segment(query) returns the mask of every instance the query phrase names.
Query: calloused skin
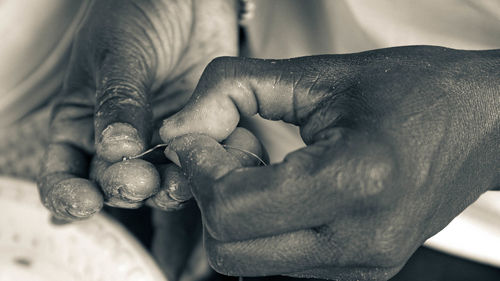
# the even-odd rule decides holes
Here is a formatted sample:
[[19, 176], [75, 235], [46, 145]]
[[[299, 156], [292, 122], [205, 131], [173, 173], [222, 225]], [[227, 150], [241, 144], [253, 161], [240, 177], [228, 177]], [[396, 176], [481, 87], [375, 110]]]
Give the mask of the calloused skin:
[[[61, 93], [52, 114], [51, 127], [51, 137], [46, 151], [38, 184], [42, 201], [46, 207], [60, 218], [70, 220], [86, 218], [99, 210], [104, 202], [99, 188], [94, 181], [88, 180], [90, 157], [94, 155], [96, 165], [103, 169], [115, 162], [121, 161], [123, 156], [134, 156], [150, 147], [156, 122], [175, 112], [184, 105], [189, 98], [205, 66], [216, 56], [236, 54], [237, 46], [236, 2], [231, 0], [203, 1], [158, 0], [140, 1], [129, 0], [123, 1], [94, 1], [81, 29], [77, 34], [72, 52], [68, 73]], [[103, 198], [112, 205], [137, 207], [137, 197], [128, 202], [126, 196], [118, 198]], [[61, 185], [68, 186], [73, 184], [82, 193], [88, 194], [85, 205], [68, 190], [57, 192]], [[131, 190], [123, 194], [136, 193]], [[102, 175], [103, 171], [92, 174]]]
[[[499, 185], [498, 138], [499, 84], [498, 51], [470, 52], [426, 47], [381, 50], [353, 55], [313, 57], [281, 61], [267, 61], [227, 58], [215, 60], [205, 71], [193, 99], [184, 111], [167, 121], [161, 130], [163, 140], [170, 142], [180, 159], [203, 217], [206, 249], [212, 266], [222, 273], [247, 276], [279, 274], [343, 279], [384, 280], [396, 273], [418, 245], [445, 225], [484, 191]], [[236, 21], [234, 1], [157, 0], [141, 1], [96, 1], [75, 42], [69, 72], [51, 122], [51, 137], [38, 183], [42, 201], [57, 217], [69, 220], [88, 218], [101, 209], [104, 199], [97, 178], [88, 180], [91, 156], [97, 155], [93, 175], [97, 177], [123, 156], [133, 156], [150, 146], [156, 120], [174, 113], [186, 103], [205, 65], [216, 56], [236, 54]], [[218, 142], [229, 137], [239, 120], [239, 114], [250, 115], [258, 113], [269, 119], [279, 119], [299, 125], [308, 147], [292, 154], [282, 163], [263, 168], [245, 168], [235, 151], [226, 151]], [[164, 245], [154, 249], [166, 274], [173, 280], [180, 275], [184, 258], [170, 264], [167, 248], [178, 245], [175, 255], [187, 257], [192, 238], [182, 234], [197, 223], [197, 213], [188, 211], [189, 224], [179, 225], [186, 213], [156, 213], [157, 242]], [[162, 198], [152, 197], [148, 200], [160, 208], [170, 208], [163, 188], [159, 188]]]
[[[179, 200], [187, 200], [184, 190], [173, 196], [179, 186], [189, 186], [180, 170], [168, 162], [160, 170], [163, 174], [149, 173], [161, 178], [160, 191], [149, 198], [149, 194], [120, 175], [124, 170], [109, 167], [126, 156], [135, 156], [160, 141], [158, 134], [159, 121], [177, 111], [188, 101], [207, 63], [219, 55], [237, 55], [237, 1], [233, 0], [106, 0], [93, 1], [86, 19], [75, 38], [67, 75], [61, 92], [52, 113], [49, 144], [46, 149], [38, 181], [38, 186], [42, 203], [58, 218], [69, 221], [89, 218], [101, 209], [104, 204], [129, 208], [136, 208], [146, 203], [161, 210], [173, 210], [179, 207]], [[179, 265], [161, 264], [170, 280], [177, 279], [182, 269]], [[151, 168], [143, 163], [134, 167], [132, 162], [127, 164], [127, 169], [135, 170], [138, 174]], [[169, 230], [162, 227], [168, 223], [156, 224], [161, 235], [169, 235]], [[185, 237], [178, 236], [177, 245], [193, 243]], [[183, 214], [164, 215], [161, 211], [157, 216], [170, 220]], [[113, 187], [99, 186], [111, 182]], [[158, 180], [145, 179], [156, 185]], [[178, 252], [179, 257], [187, 254]]]
[[[171, 143], [169, 149], [176, 152], [192, 186], [192, 192], [201, 211], [204, 228], [205, 247], [211, 266], [220, 273], [238, 276], [284, 275], [342, 280], [387, 280], [398, 272], [416, 249], [428, 238], [442, 229], [457, 215], [486, 191], [500, 186], [500, 86], [500, 54], [499, 50], [481, 51], [464, 51], [428, 46], [413, 46], [375, 50], [356, 54], [314, 56], [283, 60], [264, 60], [226, 57], [215, 59], [206, 68], [190, 101], [180, 112], [165, 120], [160, 132], [163, 141]], [[237, 125], [241, 115], [250, 116], [257, 113], [266, 119], [281, 120], [298, 125], [306, 147], [289, 154], [283, 162], [264, 167], [239, 167], [237, 162], [221, 158], [217, 142], [225, 139]], [[221, 162], [204, 161], [218, 156]]]

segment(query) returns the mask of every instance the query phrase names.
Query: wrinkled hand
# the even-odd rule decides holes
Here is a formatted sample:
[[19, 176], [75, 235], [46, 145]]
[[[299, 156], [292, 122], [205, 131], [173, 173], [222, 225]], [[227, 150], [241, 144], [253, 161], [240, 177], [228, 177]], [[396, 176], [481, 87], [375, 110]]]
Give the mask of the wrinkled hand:
[[[132, 208], [140, 206], [143, 201], [161, 189], [157, 196], [150, 200], [151, 204], [163, 209], [175, 204], [170, 197], [170, 190], [177, 190], [181, 173], [172, 166], [161, 168], [159, 172], [149, 163], [144, 161], [132, 161], [111, 169], [107, 169], [111, 164], [121, 160], [123, 156], [133, 156], [150, 147], [155, 122], [177, 111], [189, 98], [206, 64], [215, 57], [226, 54], [235, 56], [237, 31], [235, 0], [204, 1], [166, 0], [132, 1], [105, 1], [94, 1], [87, 17], [75, 40], [68, 73], [59, 99], [54, 109], [51, 124], [51, 139], [46, 151], [38, 184], [42, 202], [56, 217], [68, 220], [87, 218], [102, 208], [103, 200], [111, 205]], [[95, 181], [89, 180], [89, 161], [95, 153], [91, 174]]]
[[[205, 229], [205, 245], [212, 267], [221, 273], [244, 276], [258, 276], [279, 274], [348, 280], [386, 280], [398, 271], [420, 244], [443, 228], [482, 193], [500, 185], [499, 169], [500, 109], [500, 57], [497, 51], [461, 51], [437, 47], [416, 46], [376, 50], [357, 54], [316, 56], [284, 60], [262, 60], [239, 58], [218, 58], [206, 68], [191, 100], [181, 111], [164, 121], [160, 134], [164, 141], [171, 141], [170, 149], [175, 150], [192, 184], [193, 194], [200, 208]], [[221, 142], [235, 129], [240, 115], [253, 115], [257, 113], [266, 119], [281, 120], [298, 125], [307, 147], [289, 154], [283, 162], [265, 167], [242, 168], [227, 159], [216, 158], [216, 142], [191, 133], [203, 133]], [[203, 159], [221, 159], [216, 164]], [[203, 144], [212, 148], [199, 149]]]

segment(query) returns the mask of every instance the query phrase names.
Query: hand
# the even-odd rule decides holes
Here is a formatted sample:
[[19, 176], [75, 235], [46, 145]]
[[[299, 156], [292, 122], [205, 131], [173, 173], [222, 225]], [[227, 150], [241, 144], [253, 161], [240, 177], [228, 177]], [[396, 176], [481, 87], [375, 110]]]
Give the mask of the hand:
[[[500, 109], [500, 64], [498, 51], [461, 51], [437, 47], [416, 46], [376, 50], [357, 54], [316, 56], [284, 60], [262, 60], [239, 58], [218, 58], [207, 66], [190, 101], [180, 112], [165, 120], [160, 132], [162, 140], [171, 142], [170, 148], [176, 151], [192, 185], [193, 194], [200, 208], [205, 229], [205, 245], [211, 265], [216, 270], [227, 275], [258, 276], [279, 274], [343, 280], [386, 280], [398, 272], [417, 247], [444, 227], [483, 192], [500, 185], [499, 167]], [[307, 147], [289, 154], [283, 162], [265, 167], [241, 168], [227, 161], [214, 163], [202, 159], [215, 159], [215, 149], [197, 149], [201, 142], [193, 141], [192, 133], [202, 133], [220, 142], [230, 134], [238, 122], [240, 114], [247, 116], [257, 113], [266, 119], [281, 120], [298, 125]]]
[[[183, 209], [175, 211], [165, 212], [157, 210], [153, 210], [154, 237], [152, 243], [152, 252], [160, 266], [163, 270], [168, 280], [201, 280], [203, 276], [207, 274], [208, 267], [204, 253], [198, 249], [202, 245], [201, 240], [202, 228], [200, 222], [199, 210], [194, 202], [189, 201]], [[248, 130], [241, 128], [236, 128], [224, 142], [225, 148], [214, 140], [204, 135], [192, 135], [184, 140], [190, 139], [194, 151], [207, 149], [211, 151], [213, 158], [205, 158], [204, 161], [219, 161], [232, 168], [255, 166], [259, 164], [259, 160], [252, 155], [266, 159], [266, 155], [260, 143]]]
[[[68, 220], [87, 218], [102, 208], [103, 201], [102, 190], [105, 196], [104, 200], [110, 205], [133, 208], [142, 204], [143, 200], [158, 191], [159, 174], [152, 165], [144, 161], [125, 162], [127, 171], [147, 172], [148, 176], [139, 180], [115, 167], [112, 171], [106, 168], [126, 156], [133, 156], [147, 149], [156, 140], [151, 140], [156, 121], [173, 113], [185, 104], [192, 92], [205, 66], [212, 58], [225, 54], [235, 55], [236, 51], [237, 26], [235, 1], [229, 0], [204, 1], [166, 0], [133, 1], [94, 1], [85, 21], [74, 42], [68, 73], [59, 99], [53, 111], [50, 143], [47, 147], [38, 184], [42, 202], [56, 217]], [[170, 198], [160, 191], [161, 198], [153, 197], [152, 202], [168, 207], [171, 202], [163, 202]], [[89, 181], [89, 161], [96, 154], [92, 171], [95, 181]], [[174, 168], [166, 168], [164, 179], [176, 173]], [[98, 187], [95, 182], [112, 184]], [[148, 184], [147, 188], [141, 185], [143, 180]]]

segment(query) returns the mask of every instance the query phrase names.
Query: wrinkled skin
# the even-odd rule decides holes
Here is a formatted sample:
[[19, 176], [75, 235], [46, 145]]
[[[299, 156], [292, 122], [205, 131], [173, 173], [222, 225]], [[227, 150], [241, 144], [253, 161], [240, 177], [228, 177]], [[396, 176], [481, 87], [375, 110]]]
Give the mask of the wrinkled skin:
[[[355, 54], [315, 56], [284, 60], [262, 60], [224, 57], [212, 61], [206, 69], [190, 101], [180, 112], [165, 120], [160, 132], [162, 139], [170, 142], [191, 182], [193, 194], [201, 211], [205, 232], [205, 245], [212, 267], [220, 273], [241, 276], [289, 275], [344, 280], [386, 280], [398, 272], [418, 246], [440, 230], [484, 192], [500, 186], [500, 113], [500, 51], [461, 51], [437, 47], [413, 46], [377, 50]], [[269, 166], [241, 168], [227, 159], [216, 163], [202, 160], [213, 156], [217, 142], [226, 138], [236, 126], [241, 115], [249, 116], [257, 113], [266, 119], [281, 120], [298, 125], [307, 147], [290, 153], [283, 162]]]
[[[74, 41], [69, 67], [62, 90], [52, 113], [49, 144], [46, 149], [38, 184], [42, 202], [57, 218], [69, 221], [88, 218], [100, 210], [104, 203], [115, 206], [136, 208], [144, 203], [125, 196], [104, 195], [98, 183], [103, 182], [99, 177], [106, 174], [107, 167], [127, 156], [134, 156], [160, 141], [153, 133], [158, 126], [156, 122], [177, 111], [186, 103], [193, 91], [204, 68], [216, 56], [237, 54], [237, 1], [231, 0], [200, 1], [195, 0], [100, 0], [94, 1]], [[158, 198], [154, 194], [149, 200], [149, 205], [164, 210], [178, 209], [180, 203], [172, 197], [188, 200], [183, 191], [181, 197], [169, 196], [179, 186], [189, 186], [179, 170], [169, 162], [161, 164], [172, 166], [160, 168], [162, 181]], [[161, 264], [170, 280], [175, 280], [180, 274], [181, 266]], [[163, 235], [169, 235], [164, 226], [175, 217], [182, 216], [180, 212], [169, 216], [165, 215], [162, 224], [155, 225]], [[193, 243], [180, 235], [178, 240], [167, 238], [168, 243], [186, 244]], [[119, 175], [108, 175], [108, 178], [120, 180]], [[162, 242], [161, 247], [169, 248]], [[187, 253], [177, 253], [181, 256]]]
[[[158, 136], [154, 137], [153, 132], [157, 122], [179, 110], [189, 98], [203, 70], [210, 60], [223, 54], [235, 55], [237, 47], [236, 2], [231, 0], [203, 1], [150, 0], [146, 1], [109, 1], [94, 1], [83, 24], [76, 37], [72, 52], [68, 73], [61, 93], [52, 114], [50, 139], [38, 184], [42, 201], [48, 209], [61, 218], [69, 220], [85, 218], [99, 210], [103, 202], [97, 178], [92, 181], [88, 180], [90, 158], [95, 155], [92, 176], [102, 175], [108, 166], [126, 156], [134, 156], [160, 141]], [[77, 189], [83, 189], [101, 199], [82, 205], [78, 198], [62, 195], [57, 198], [57, 190], [63, 180], [69, 187], [71, 182], [79, 182]], [[122, 200], [123, 205], [127, 204], [126, 198], [103, 198], [112, 201]], [[67, 190], [64, 194], [72, 193]]]

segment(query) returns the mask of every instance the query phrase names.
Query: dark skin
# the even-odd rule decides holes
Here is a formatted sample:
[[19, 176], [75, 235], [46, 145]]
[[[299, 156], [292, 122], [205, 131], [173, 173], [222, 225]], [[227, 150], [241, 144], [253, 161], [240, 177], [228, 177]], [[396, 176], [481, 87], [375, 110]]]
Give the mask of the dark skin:
[[[438, 47], [414, 46], [376, 50], [355, 54], [315, 56], [284, 60], [261, 60], [229, 57], [216, 59], [206, 68], [190, 101], [180, 112], [165, 120], [160, 132], [162, 139], [172, 145], [168, 148], [177, 153], [182, 167], [190, 180], [193, 194], [201, 211], [204, 228], [205, 247], [212, 267], [223, 274], [242, 276], [284, 275], [342, 280], [387, 280], [398, 272], [414, 251], [427, 239], [439, 231], [484, 192], [500, 187], [500, 83], [500, 54], [499, 50], [483, 51], [462, 51]], [[266, 119], [281, 120], [298, 125], [306, 147], [289, 154], [283, 162], [264, 167], [232, 167], [230, 159], [221, 159], [222, 148], [217, 144], [232, 132], [241, 116], [250, 116], [257, 113]], [[206, 161], [215, 158], [224, 161]]]
[[[237, 48], [236, 2], [231, 0], [203, 1], [151, 0], [147, 1], [121, 1], [109, 0], [95, 2], [90, 8], [88, 15], [75, 39], [68, 72], [60, 95], [52, 114], [50, 139], [42, 165], [42, 169], [38, 182], [41, 198], [45, 206], [61, 219], [71, 220], [88, 218], [102, 207], [103, 202], [124, 207], [136, 208], [144, 203], [130, 200], [125, 193], [120, 197], [104, 193], [104, 199], [97, 183], [107, 167], [113, 163], [121, 161], [123, 156], [134, 156], [160, 141], [158, 135], [154, 136], [159, 121], [175, 112], [184, 105], [189, 98], [203, 70], [210, 60], [221, 55], [235, 55]], [[88, 180], [90, 173], [94, 180]], [[165, 172], [173, 169], [160, 169]]]
[[[168, 184], [168, 178], [182, 179], [179, 169], [163, 168], [159, 171], [177, 171], [174, 177], [163, 174], [162, 189], [148, 201], [160, 209], [173, 210], [169, 188], [191, 189], [202, 212], [206, 248], [212, 266], [222, 273], [248, 276], [278, 274], [344, 279], [384, 280], [396, 273], [418, 245], [442, 228], [484, 191], [499, 186], [498, 140], [499, 136], [499, 58], [498, 51], [470, 52], [428, 47], [412, 47], [382, 50], [350, 55], [313, 57], [282, 61], [264, 61], [228, 58], [215, 60], [206, 70], [189, 105], [161, 128], [163, 140], [170, 142], [192, 184]], [[216, 56], [236, 54], [236, 15], [233, 1], [195, 1], [152, 0], [148, 1], [96, 1], [75, 41], [69, 72], [51, 123], [51, 143], [47, 149], [39, 184], [42, 202], [58, 217], [68, 220], [88, 218], [100, 209], [105, 199], [98, 184], [100, 173], [123, 156], [132, 156], [151, 146], [155, 122], [175, 112], [186, 103], [207, 63]], [[245, 168], [238, 151], [224, 150], [218, 143], [231, 135], [241, 115], [258, 113], [269, 119], [279, 119], [299, 125], [308, 147], [292, 154], [282, 163], [263, 168]], [[176, 245], [179, 250], [171, 255], [187, 257], [192, 237], [183, 234], [195, 228], [197, 212], [187, 212], [157, 217], [155, 222], [159, 230], [155, 239], [166, 248]], [[185, 261], [174, 263], [156, 253], [167, 275], [174, 281], [179, 275]], [[169, 230], [186, 215], [193, 220], [177, 229], [179, 239]], [[89, 163], [95, 154], [93, 180], [89, 180]], [[251, 141], [240, 146], [250, 149], [258, 145]], [[115, 198], [127, 207], [127, 198]], [[136, 208], [142, 201], [128, 205]]]
[[[102, 191], [107, 189], [101, 185], [107, 167], [122, 160], [122, 156], [133, 156], [160, 142], [158, 134], [159, 121], [177, 111], [187, 102], [207, 64], [217, 56], [237, 54], [237, 1], [231, 0], [200, 1], [196, 0], [100, 0], [94, 1], [75, 39], [64, 84], [53, 111], [50, 127], [50, 139], [43, 160], [38, 185], [42, 202], [57, 218], [67, 221], [86, 219], [98, 212], [104, 204], [129, 208], [137, 208], [145, 203], [156, 208], [155, 218], [156, 236], [153, 248], [156, 253], [163, 252], [180, 258], [174, 262], [168, 261], [169, 257], [156, 255], [169, 280], [176, 280], [182, 272], [184, 263], [192, 247], [192, 237], [178, 233], [190, 232], [199, 222], [196, 211], [183, 211], [166, 214], [162, 211], [178, 210], [190, 196], [189, 188], [177, 188], [189, 185], [181, 171], [161, 154], [161, 160], [150, 157], [146, 159], [154, 162], [161, 178], [160, 191], [149, 198], [138, 200], [128, 197], [132, 192], [124, 192], [119, 196]], [[256, 147], [255, 138], [234, 145], [244, 148]], [[187, 222], [176, 229], [167, 227], [180, 220]]]

